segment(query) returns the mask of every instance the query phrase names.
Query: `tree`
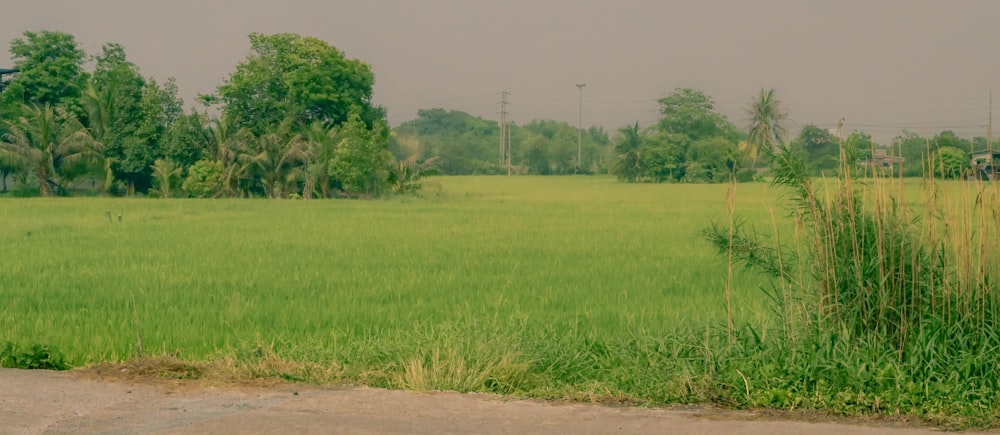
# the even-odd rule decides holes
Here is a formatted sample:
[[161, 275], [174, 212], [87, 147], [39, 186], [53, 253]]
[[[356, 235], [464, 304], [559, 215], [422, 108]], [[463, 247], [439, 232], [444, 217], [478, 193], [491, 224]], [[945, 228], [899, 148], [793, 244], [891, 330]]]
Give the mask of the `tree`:
[[542, 135], [531, 135], [521, 142], [522, 144], [520, 151], [521, 158], [519, 159], [522, 163], [531, 173], [539, 175], [548, 175], [552, 174], [554, 169], [549, 152], [551, 145], [551, 140]]
[[374, 127], [369, 129], [358, 114], [352, 114], [348, 122], [343, 125], [341, 134], [342, 138], [338, 144], [329, 168], [330, 175], [340, 182], [344, 190], [350, 194], [355, 195], [362, 193], [377, 195], [381, 186], [379, 182], [386, 179], [384, 173], [391, 156], [386, 147], [387, 140], [384, 126], [380, 123], [376, 123]]
[[301, 163], [307, 160], [305, 142], [297, 135], [290, 135], [286, 132], [272, 132], [261, 135], [255, 139], [253, 148], [255, 152], [250, 158], [251, 163], [267, 197], [272, 199], [281, 198], [289, 192], [289, 187], [295, 184], [302, 176]]
[[391, 138], [393, 155], [400, 160], [412, 160], [420, 166], [430, 160], [434, 160], [434, 165], [446, 174], [455, 175], [483, 173], [495, 173], [506, 170], [499, 167], [498, 151], [499, 127], [497, 122], [474, 117], [464, 112], [436, 108], [419, 110], [416, 119], [404, 123], [395, 129]]
[[[153, 180], [152, 167], [157, 158], [173, 158], [164, 151], [165, 136], [171, 126], [183, 113], [175, 82], [169, 78], [161, 87], [156, 80], [143, 78], [137, 66], [128, 60], [122, 45], [110, 43], [103, 46], [101, 54], [95, 57], [95, 70], [86, 87], [82, 101], [86, 116], [85, 120], [93, 135], [105, 145], [105, 166], [112, 171], [106, 178], [105, 189], [112, 179], [124, 180], [129, 186], [129, 193], [150, 188]], [[187, 165], [197, 160], [194, 156], [181, 156]]]
[[921, 137], [915, 133], [904, 129], [902, 133], [894, 138], [893, 142], [898, 150], [898, 154], [905, 159], [903, 163], [903, 176], [912, 177], [917, 177], [925, 175], [926, 168], [925, 165], [928, 155], [932, 151], [929, 139]]
[[385, 118], [384, 110], [373, 105], [371, 101], [374, 76], [369, 65], [361, 61], [346, 58], [342, 52], [320, 39], [288, 33], [265, 35], [255, 33], [250, 35], [251, 55], [237, 66], [235, 71], [217, 90], [217, 95], [203, 96], [203, 101], [221, 103], [223, 113], [230, 118], [237, 128], [247, 128], [257, 136], [275, 130], [288, 119], [293, 119], [302, 130], [317, 121], [329, 126], [337, 126], [347, 121], [350, 113], [355, 112], [369, 126]]
[[973, 152], [971, 141], [958, 137], [952, 130], [946, 130], [941, 132], [931, 140], [937, 148], [950, 147], [958, 149], [964, 152]]
[[32, 106], [59, 106], [77, 116], [82, 115], [79, 100], [86, 77], [83, 68], [86, 54], [78, 45], [74, 36], [67, 33], [48, 31], [32, 32], [28, 31], [23, 33], [23, 38], [17, 38], [11, 41], [10, 48], [15, 68], [21, 71], [9, 81], [6, 88], [0, 96], [0, 108], [14, 112], [5, 116], [5, 119], [13, 119], [19, 109]]
[[776, 98], [774, 89], [761, 89], [758, 97], [747, 107], [747, 113], [749, 117], [749, 143], [759, 149], [761, 153], [767, 154], [773, 152], [778, 145], [784, 142], [785, 129], [783, 123], [787, 118], [787, 114], [781, 106], [781, 102]]
[[950, 179], [954, 179], [961, 178], [967, 171], [970, 168], [971, 164], [968, 154], [963, 150], [953, 146], [946, 146], [938, 148], [935, 161], [933, 163], [935, 174], [940, 177]]
[[[124, 48], [117, 44], [105, 44], [102, 48], [102, 54], [95, 57], [95, 70], [84, 90], [81, 100], [85, 122], [94, 138], [104, 145], [104, 181], [101, 188], [107, 193], [115, 179], [131, 179], [132, 184], [138, 176], [122, 168], [122, 164], [130, 164], [127, 154], [129, 145], [134, 144], [137, 130], [142, 120], [141, 101], [146, 82], [139, 73], [137, 66], [127, 60]], [[133, 166], [147, 166], [152, 162], [142, 161]], [[140, 173], [148, 173], [148, 168], [142, 167]]]
[[161, 145], [162, 153], [165, 158], [175, 161], [179, 165], [186, 168], [203, 159], [210, 157], [210, 148], [212, 140], [210, 129], [206, 128], [207, 116], [196, 112], [180, 116], [168, 125], [162, 136]]
[[567, 123], [550, 120], [534, 120], [523, 126], [525, 155], [524, 159], [528, 166], [533, 168], [537, 166], [547, 168], [539, 173], [561, 175], [577, 173], [581, 170], [588, 171], [592, 165], [587, 162], [593, 162], [597, 154], [597, 147], [592, 140], [589, 134], [583, 136], [584, 142], [582, 146], [583, 164], [578, 167], [576, 163], [577, 153], [578, 128]]
[[116, 107], [115, 93], [109, 88], [98, 89], [94, 82], [90, 82], [84, 91], [82, 96], [81, 103], [86, 117], [89, 130], [94, 137], [99, 140], [104, 140], [108, 137], [112, 122], [112, 112]]
[[661, 131], [654, 131], [648, 133], [644, 139], [645, 145], [642, 151], [642, 163], [643, 173], [642, 178], [647, 181], [656, 182], [676, 182], [685, 179], [687, 168], [691, 162], [687, 161], [690, 141], [686, 135], [671, 133], [665, 133]]
[[213, 120], [209, 126], [211, 141], [211, 148], [209, 152], [218, 164], [220, 169], [219, 182], [220, 189], [215, 196], [222, 196], [233, 197], [240, 193], [240, 182], [252, 163], [247, 143], [253, 136], [246, 130], [238, 131], [229, 117], [223, 114], [220, 118]]
[[838, 141], [829, 131], [811, 124], [806, 124], [800, 131], [798, 136], [792, 142], [792, 149], [797, 152], [801, 152], [805, 154], [812, 169], [817, 172], [836, 170], [840, 152]]
[[52, 196], [52, 186], [59, 187], [61, 179], [69, 179], [79, 167], [97, 160], [100, 155], [101, 147], [82, 126], [75, 116], [62, 108], [47, 105], [40, 107], [30, 107], [22, 109], [27, 115], [14, 122], [8, 122], [8, 132], [0, 143], [0, 154], [4, 155], [4, 160], [14, 162], [16, 166], [31, 175], [37, 182], [40, 196]]
[[726, 179], [723, 173], [731, 169], [731, 150], [735, 150], [737, 142], [742, 139], [740, 131], [728, 121], [725, 116], [715, 112], [713, 100], [700, 91], [686, 88], [676, 90], [670, 95], [659, 100], [661, 107], [661, 118], [652, 130], [646, 132], [641, 149], [641, 171], [637, 178], [652, 182], [679, 181], [711, 182]]
[[729, 181], [736, 168], [735, 144], [723, 137], [716, 137], [694, 141], [688, 148], [686, 159], [688, 163], [685, 172], [684, 181], [691, 182], [714, 183]]
[[420, 180], [425, 176], [435, 175], [439, 174], [436, 170], [422, 167], [411, 160], [405, 161], [398, 161], [390, 166], [387, 180], [393, 193], [400, 194], [404, 194], [411, 193], [416, 194], [422, 187]]
[[619, 136], [616, 141], [615, 150], [618, 156], [618, 160], [615, 171], [617, 176], [620, 181], [631, 182], [641, 181], [642, 172], [641, 149], [643, 146], [643, 141], [638, 122], [632, 126], [624, 127], [619, 130]]
[[331, 185], [329, 170], [330, 162], [333, 158], [337, 142], [337, 129], [332, 127], [328, 128], [319, 122], [314, 122], [304, 134], [304, 149], [305, 153], [304, 172], [305, 181], [303, 187], [302, 199], [311, 199], [315, 193], [316, 188], [319, 188], [319, 195], [323, 198], [329, 198]]
[[585, 164], [589, 162], [589, 166], [594, 173], [610, 173], [611, 167], [615, 162], [613, 155], [613, 151], [614, 147], [608, 134], [605, 130], [603, 126], [592, 126], [584, 132], [584, 153], [583, 160]]
[[183, 168], [179, 166], [171, 160], [161, 158], [156, 160], [152, 166], [152, 170], [154, 181], [152, 193], [161, 198], [169, 198], [173, 196], [173, 190], [179, 181]]
[[672, 94], [659, 100], [661, 117], [656, 126], [659, 131], [666, 133], [683, 135], [688, 141], [692, 141], [719, 136], [732, 136], [734, 130], [724, 116], [715, 112], [713, 100], [700, 91], [688, 88], [676, 89]]
[[[495, 121], [472, 116], [464, 112], [436, 108], [419, 110], [416, 119], [404, 123], [395, 129], [390, 137], [390, 149], [397, 160], [412, 160], [419, 165], [424, 165], [433, 159], [433, 166], [450, 175], [506, 173], [506, 164], [501, 166], [499, 162], [499, 124]], [[523, 126], [509, 124], [512, 163], [535, 174], [559, 174], [574, 173], [577, 169], [576, 164], [578, 131], [576, 126], [551, 120], [534, 120]], [[613, 147], [607, 133], [602, 128], [594, 126], [584, 132], [582, 139], [582, 171], [605, 171], [614, 159], [609, 157]]]
[[182, 185], [182, 189], [192, 196], [198, 198], [203, 198], [215, 195], [221, 190], [221, 179], [224, 169], [221, 163], [213, 160], [199, 160], [188, 168], [188, 175], [185, 179]]
[[161, 86], [151, 78], [143, 88], [137, 115], [137, 123], [133, 134], [124, 140], [122, 157], [118, 162], [117, 177], [128, 181], [130, 192], [147, 189], [152, 183], [151, 165], [157, 159], [165, 156], [163, 145], [164, 134], [183, 112], [181, 108], [182, 103], [177, 94], [177, 88], [173, 79], [169, 79]]

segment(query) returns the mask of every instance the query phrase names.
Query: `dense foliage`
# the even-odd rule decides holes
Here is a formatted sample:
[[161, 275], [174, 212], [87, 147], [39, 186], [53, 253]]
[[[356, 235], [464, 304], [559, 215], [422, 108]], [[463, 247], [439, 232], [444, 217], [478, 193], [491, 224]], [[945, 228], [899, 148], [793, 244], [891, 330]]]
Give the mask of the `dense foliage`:
[[273, 131], [281, 124], [289, 121], [305, 126], [317, 121], [325, 125], [339, 125], [347, 121], [350, 113], [357, 113], [369, 126], [384, 119], [384, 110], [372, 104], [374, 76], [369, 65], [361, 61], [347, 58], [339, 50], [320, 39], [287, 33], [266, 35], [250, 34], [251, 54], [247, 59], [236, 66], [236, 71], [219, 87], [216, 95], [202, 96], [207, 101], [221, 103], [223, 113], [231, 119], [237, 128], [246, 128], [255, 135], [262, 135]]
[[661, 117], [657, 125], [642, 131], [638, 124], [620, 129], [615, 145], [616, 160], [613, 170], [620, 180], [632, 182], [726, 182], [740, 169], [741, 156], [739, 149], [745, 135], [722, 115], [715, 111], [713, 100], [700, 91], [689, 89], [679, 89], [670, 95], [659, 100]]
[[[153, 196], [330, 197], [337, 191], [379, 195], [389, 168], [387, 149], [389, 135], [384, 110], [371, 103], [374, 76], [366, 63], [346, 58], [335, 48], [318, 39], [291, 34], [251, 35], [251, 55], [219, 86], [217, 94], [201, 97], [204, 102], [217, 105], [221, 116], [213, 119], [205, 113], [185, 112], [172, 78], [161, 84], [142, 75], [120, 44], [105, 43], [100, 54], [89, 58], [70, 34], [58, 32], [28, 32], [10, 45], [17, 73], [0, 93], [0, 177], [6, 192], [8, 175], [13, 175], [20, 194], [67, 194], [80, 179], [101, 194], [145, 194]], [[93, 61], [93, 72], [82, 69], [88, 59]]]
[[68, 111], [78, 115], [82, 114], [80, 98], [88, 77], [83, 68], [87, 56], [79, 46], [74, 36], [66, 33], [49, 31], [31, 32], [24, 32], [24, 37], [11, 40], [10, 49], [15, 68], [20, 71], [15, 78], [7, 83], [0, 97], [0, 114], [6, 119], [11, 119], [22, 112], [22, 105], [35, 106], [62, 106]]

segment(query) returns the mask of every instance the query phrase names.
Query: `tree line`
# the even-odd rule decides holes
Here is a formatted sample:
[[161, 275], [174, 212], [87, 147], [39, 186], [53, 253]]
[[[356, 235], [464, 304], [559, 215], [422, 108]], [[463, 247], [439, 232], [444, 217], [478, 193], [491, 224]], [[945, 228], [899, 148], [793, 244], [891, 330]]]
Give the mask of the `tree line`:
[[[42, 197], [65, 193], [73, 183], [86, 178], [105, 194], [144, 194], [159, 196], [304, 198], [378, 195], [391, 189], [406, 190], [414, 186], [406, 180], [397, 180], [400, 173], [413, 177], [404, 165], [395, 164], [387, 147], [390, 134], [384, 109], [371, 103], [374, 75], [367, 63], [345, 57], [339, 50], [319, 39], [292, 34], [250, 35], [251, 53], [212, 94], [199, 96], [205, 110], [184, 110], [173, 79], [160, 83], [143, 75], [118, 43], [105, 43], [99, 55], [87, 56], [71, 34], [50, 31], [26, 32], [10, 44], [16, 75], [5, 83], [0, 98], [0, 174], [6, 191], [9, 176], [22, 186], [34, 186]], [[92, 61], [93, 69], [87, 72], [83, 67]]]
[[[388, 192], [409, 192], [419, 188], [419, 177], [428, 174], [499, 174], [508, 170], [499, 160], [499, 123], [441, 109], [421, 110], [417, 119], [390, 130], [385, 109], [371, 103], [374, 75], [368, 63], [345, 57], [338, 49], [319, 39], [292, 34], [249, 35], [251, 53], [213, 92], [196, 98], [205, 108], [185, 110], [173, 78], [162, 83], [143, 75], [119, 43], [106, 43], [97, 55], [86, 55], [72, 34], [50, 31], [26, 32], [10, 44], [16, 75], [5, 82], [0, 100], [0, 190], [7, 191], [9, 178], [24, 192], [33, 189], [43, 196], [66, 194], [82, 183], [104, 195], [301, 198], [372, 197]], [[548, 175], [608, 172], [614, 158], [608, 134], [601, 127], [591, 127], [581, 136], [582, 162], [577, 162], [578, 129], [563, 122], [536, 120], [524, 125], [508, 125], [515, 172]]]
[[[404, 123], [394, 129], [390, 142], [390, 149], [397, 159], [417, 162], [418, 165], [433, 166], [445, 174], [458, 175], [485, 174], [507, 174], [507, 166], [501, 162], [500, 123], [470, 115], [464, 112], [435, 108], [419, 110], [415, 119]], [[592, 126], [581, 133], [578, 128], [567, 123], [549, 120], [533, 120], [524, 125], [507, 124], [513, 172], [550, 175], [607, 173], [613, 161], [611, 140], [602, 127]], [[582, 161], [577, 165], [578, 147]]]
[[[964, 139], [947, 130], [932, 137], [922, 137], [905, 130], [888, 145], [875, 143], [870, 135], [862, 131], [836, 132], [810, 124], [803, 125], [795, 137], [787, 136], [788, 113], [773, 89], [764, 89], [746, 105], [747, 126], [739, 127], [717, 111], [711, 97], [696, 89], [680, 88], [658, 101], [660, 116], [656, 123], [645, 127], [635, 124], [620, 128], [612, 138], [601, 127], [589, 127], [582, 135], [582, 163], [576, 167], [578, 129], [564, 122], [534, 120], [522, 126], [510, 124], [512, 159], [516, 172], [534, 174], [606, 173], [615, 175], [623, 182], [661, 183], [668, 182], [704, 183], [759, 180], [770, 174], [770, 155], [782, 146], [801, 156], [811, 176], [834, 175], [844, 149], [848, 149], [859, 166], [905, 176], [935, 175], [948, 178], [957, 178], [968, 173], [972, 152], [986, 148], [986, 138]], [[464, 112], [436, 108], [420, 110], [416, 118], [395, 128], [388, 147], [397, 159], [411, 161], [424, 167], [434, 166], [446, 174], [485, 174], [506, 173], [506, 168], [499, 164], [499, 127], [496, 121], [476, 117]], [[899, 157], [889, 168], [878, 167], [879, 157]]]
[[[51, 31], [27, 32], [11, 42], [12, 61], [19, 72], [0, 86], [0, 191], [8, 191], [8, 178], [23, 190], [29, 186], [43, 196], [63, 194], [83, 181], [102, 194], [211, 197], [327, 198], [336, 196], [373, 197], [390, 191], [407, 192], [418, 189], [420, 175], [431, 173], [454, 175], [508, 173], [501, 156], [500, 127], [498, 122], [439, 108], [419, 110], [416, 118], [390, 130], [385, 109], [372, 103], [374, 75], [368, 63], [347, 57], [326, 41], [294, 34], [250, 35], [250, 55], [210, 94], [197, 97], [204, 109], [185, 109], [173, 79], [160, 82], [141, 73], [120, 44], [106, 43], [97, 55], [86, 55], [71, 34]], [[613, 137], [596, 125], [583, 130], [564, 122], [537, 119], [524, 125], [508, 124], [511, 169], [516, 173], [549, 175], [608, 173], [625, 182], [695, 182], [752, 181], [766, 175], [769, 153], [784, 145], [803, 155], [815, 175], [834, 170], [844, 143], [858, 150], [859, 161], [873, 161], [880, 153], [903, 157], [897, 169], [908, 177], [933, 173], [945, 177], [959, 177], [968, 171], [971, 152], [986, 148], [985, 139], [965, 140], [947, 130], [930, 139], [905, 131], [888, 146], [875, 145], [867, 134], [855, 131], [843, 138], [815, 125], [802, 126], [796, 138], [786, 138], [787, 113], [773, 90], [764, 90], [747, 105], [748, 126], [738, 127], [716, 111], [713, 99], [697, 89], [681, 88], [658, 100], [661, 118], [645, 128], [635, 124], [620, 128]], [[933, 169], [926, 164], [934, 156]]]
[[763, 89], [745, 108], [748, 123], [743, 130], [729, 122], [725, 116], [715, 111], [713, 100], [702, 92], [694, 89], [678, 89], [670, 95], [659, 100], [661, 118], [656, 124], [644, 129], [637, 124], [620, 129], [614, 143], [615, 163], [611, 170], [620, 180], [628, 182], [692, 182], [753, 181], [770, 173], [770, 157], [784, 148], [799, 156], [806, 166], [803, 170], [814, 176], [833, 175], [845, 154], [867, 172], [878, 171], [906, 177], [935, 176], [945, 178], [960, 178], [970, 175], [972, 153], [990, 148], [986, 138], [963, 139], [947, 129], [932, 137], [922, 137], [906, 129], [889, 144], [876, 144], [870, 135], [862, 131], [836, 132], [810, 124], [803, 125], [794, 139], [787, 136], [788, 113], [773, 89]]

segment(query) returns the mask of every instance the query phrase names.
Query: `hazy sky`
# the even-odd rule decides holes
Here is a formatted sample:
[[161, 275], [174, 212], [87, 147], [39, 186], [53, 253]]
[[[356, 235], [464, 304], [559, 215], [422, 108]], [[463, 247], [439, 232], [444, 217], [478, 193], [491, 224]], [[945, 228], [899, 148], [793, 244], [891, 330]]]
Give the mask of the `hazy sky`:
[[[601, 124], [611, 131], [636, 120], [644, 127], [657, 119], [657, 99], [682, 86], [700, 89], [716, 100], [718, 109], [739, 126], [747, 124], [743, 109], [762, 87], [774, 88], [788, 110], [794, 128], [809, 123], [832, 128], [844, 116], [848, 130], [863, 129], [885, 142], [905, 128], [930, 135], [948, 127], [964, 137], [986, 136], [988, 89], [995, 89], [1000, 102], [1000, 0], [793, 1], [539, 0], [239, 0], [5, 0], [0, 18], [0, 52], [9, 53], [9, 41], [28, 30], [57, 30], [73, 33], [88, 53], [96, 53], [104, 42], [120, 42], [145, 74], [161, 79], [173, 76], [190, 105], [195, 94], [211, 92], [249, 52], [248, 33], [292, 32], [324, 39], [350, 56], [370, 63], [376, 75], [375, 101], [387, 107], [392, 125], [414, 118], [419, 108], [444, 107], [496, 120], [501, 90], [509, 90], [512, 116], [518, 124], [540, 117], [578, 123], [578, 83], [584, 83], [584, 124]], [[0, 58], [0, 67], [10, 66], [9, 55]]]

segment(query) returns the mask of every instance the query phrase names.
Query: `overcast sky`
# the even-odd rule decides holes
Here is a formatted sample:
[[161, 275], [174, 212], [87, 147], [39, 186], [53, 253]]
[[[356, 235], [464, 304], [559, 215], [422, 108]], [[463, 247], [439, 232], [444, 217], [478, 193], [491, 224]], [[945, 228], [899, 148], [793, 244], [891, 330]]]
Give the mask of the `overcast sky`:
[[793, 128], [809, 123], [831, 128], [844, 116], [848, 130], [862, 129], [887, 142], [905, 127], [926, 136], [947, 128], [965, 137], [986, 136], [988, 89], [994, 88], [1000, 101], [1000, 0], [681, 1], [651, 0], [184, 0], [4, 0], [0, 22], [0, 67], [9, 66], [9, 42], [28, 30], [58, 30], [74, 34], [87, 53], [96, 53], [104, 42], [120, 42], [145, 74], [161, 79], [173, 76], [190, 105], [195, 94], [211, 92], [248, 54], [248, 33], [292, 32], [317, 37], [372, 65], [376, 76], [375, 101], [387, 107], [392, 125], [414, 118], [419, 108], [444, 107], [496, 120], [501, 90], [509, 90], [512, 116], [517, 123], [542, 118], [578, 123], [578, 83], [584, 83], [583, 124], [599, 124], [612, 131], [634, 121], [646, 126], [657, 119], [657, 99], [682, 86], [704, 90], [735, 125], [746, 126], [745, 108], [762, 87], [774, 88], [788, 110]]

